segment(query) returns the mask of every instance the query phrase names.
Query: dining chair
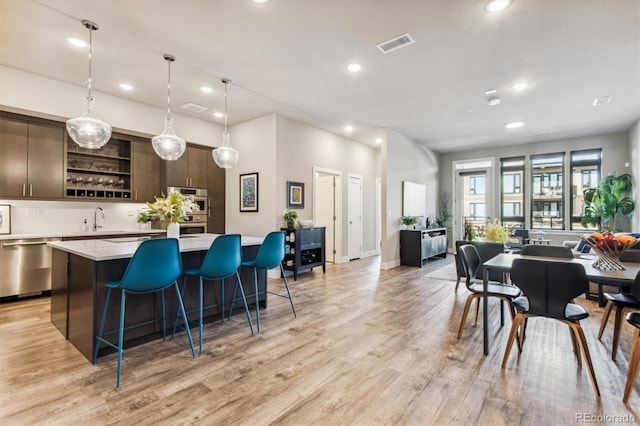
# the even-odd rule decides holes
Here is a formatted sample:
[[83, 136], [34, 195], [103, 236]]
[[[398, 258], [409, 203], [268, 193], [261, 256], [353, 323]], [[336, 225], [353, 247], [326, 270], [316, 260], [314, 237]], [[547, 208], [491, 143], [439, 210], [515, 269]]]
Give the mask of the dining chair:
[[[482, 269], [482, 263], [478, 251], [474, 245], [468, 244], [459, 247], [459, 252], [465, 272], [466, 279], [465, 284], [470, 293], [467, 298], [464, 308], [457, 336], [459, 340], [472, 302], [476, 299], [476, 312], [474, 326], [477, 322], [480, 300], [483, 295], [483, 285], [482, 280], [475, 279], [477, 271]], [[512, 321], [515, 315], [512, 300], [520, 295], [520, 291], [517, 287], [494, 281], [490, 281], [488, 285], [488, 296], [495, 297], [507, 304]], [[501, 325], [504, 325], [504, 315], [501, 305]]]
[[635, 327], [634, 335], [631, 346], [631, 352], [629, 360], [627, 378], [622, 402], [627, 403], [629, 398], [639, 370], [640, 370], [640, 313], [633, 312], [627, 314], [626, 321], [634, 327]]
[[[93, 364], [96, 364], [101, 342], [117, 350], [117, 362], [116, 389], [120, 388], [121, 369], [123, 350], [123, 342], [125, 327], [125, 318], [126, 298], [127, 294], [142, 294], [159, 292], [161, 296], [162, 312], [162, 330], [163, 340], [166, 340], [165, 289], [175, 287], [179, 312], [186, 324], [187, 319], [181, 295], [178, 287], [177, 280], [181, 273], [182, 265], [177, 238], [156, 238], [142, 241], [130, 261], [121, 280], [106, 283], [107, 290], [105, 302], [97, 336], [93, 360]], [[119, 326], [118, 330], [106, 333], [108, 335], [118, 333], [118, 340], [117, 345], [103, 338], [106, 319], [112, 290], [120, 290], [121, 297]], [[196, 357], [190, 331], [186, 326], [186, 332], [193, 357]], [[140, 324], [127, 326], [127, 330], [147, 323]]]
[[[186, 311], [187, 315], [194, 312], [198, 311], [199, 345], [199, 354], [202, 355], [203, 311], [217, 306], [224, 324], [225, 306], [225, 279], [235, 275], [236, 283], [239, 287], [251, 333], [253, 336], [253, 328], [245, 295], [240, 276], [238, 272], [242, 261], [241, 234], [225, 234], [215, 238], [206, 254], [200, 267], [195, 269], [188, 269], [183, 272], [184, 276], [181, 292], [183, 299], [189, 277], [198, 277], [199, 287], [199, 305], [197, 309]], [[205, 281], [215, 281], [219, 280], [221, 296], [218, 303], [203, 307], [203, 283]], [[179, 325], [179, 312], [176, 312], [176, 317], [174, 322], [173, 335]]]
[[523, 255], [531, 256], [550, 257], [564, 259], [571, 259], [574, 257], [572, 252], [570, 248], [562, 246], [544, 245], [534, 245], [530, 244], [522, 247], [521, 253]]
[[[590, 315], [583, 307], [569, 302], [588, 290], [588, 281], [583, 265], [576, 263], [538, 260], [521, 258], [514, 260], [511, 270], [511, 280], [527, 295], [518, 298], [513, 301], [516, 313], [506, 346], [502, 364], [502, 369], [506, 366], [513, 343], [520, 327], [524, 326], [525, 319], [533, 317], [542, 317], [554, 319], [568, 325], [571, 332], [571, 338], [578, 364], [582, 365], [579, 351], [583, 353], [596, 394], [599, 398], [600, 393], [585, 336], [579, 321], [586, 318]], [[520, 340], [524, 335], [520, 333]]]
[[[264, 239], [258, 251], [256, 258], [252, 260], [243, 261], [241, 264], [242, 267], [252, 268], [254, 273], [254, 295], [248, 294], [247, 297], [255, 296], [257, 331], [260, 333], [259, 295], [266, 293], [289, 299], [294, 316], [297, 317], [296, 311], [282, 263], [285, 254], [284, 250], [285, 242], [285, 231], [275, 231], [268, 234]], [[258, 270], [262, 270], [267, 271], [275, 268], [279, 268], [285, 285], [286, 295], [267, 291], [263, 292], [259, 292], [257, 274]], [[237, 282], [233, 294], [229, 316], [231, 316], [233, 307], [235, 303], [236, 291], [238, 287]]]
[[[466, 278], [466, 274], [459, 251], [460, 247], [467, 244], [470, 244], [476, 247], [480, 258], [480, 263], [483, 263], [499, 254], [504, 252], [504, 244], [497, 242], [477, 241], [457, 240], [455, 243], [456, 252], [454, 257], [456, 265], [456, 272], [457, 276], [456, 285], [454, 291], [457, 291], [460, 282], [462, 278]], [[502, 283], [506, 282], [504, 274], [502, 272], [493, 270], [489, 272], [489, 280]], [[482, 269], [480, 268], [474, 277], [478, 279], [482, 279]]]

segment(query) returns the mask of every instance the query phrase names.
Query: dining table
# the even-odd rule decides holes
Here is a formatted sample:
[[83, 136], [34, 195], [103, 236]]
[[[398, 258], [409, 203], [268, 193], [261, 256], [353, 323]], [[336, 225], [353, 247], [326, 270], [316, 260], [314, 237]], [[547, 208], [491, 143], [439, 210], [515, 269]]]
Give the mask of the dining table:
[[488, 304], [488, 278], [490, 270], [497, 270], [507, 273], [511, 271], [512, 264], [515, 259], [529, 259], [545, 261], [567, 262], [578, 263], [584, 267], [588, 281], [600, 284], [619, 286], [630, 286], [634, 281], [637, 275], [640, 271], [640, 263], [631, 263], [629, 262], [624, 264], [625, 269], [613, 271], [603, 271], [592, 266], [597, 256], [586, 254], [570, 259], [564, 259], [536, 256], [531, 256], [509, 253], [501, 253], [483, 263], [483, 329], [484, 355], [488, 355], [489, 351], [489, 330], [487, 310]]

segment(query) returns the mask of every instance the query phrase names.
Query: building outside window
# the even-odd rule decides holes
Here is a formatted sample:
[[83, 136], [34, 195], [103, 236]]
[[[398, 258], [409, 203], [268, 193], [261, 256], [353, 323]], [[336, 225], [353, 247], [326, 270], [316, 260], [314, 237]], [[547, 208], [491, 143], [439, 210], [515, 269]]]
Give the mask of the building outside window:
[[501, 222], [506, 226], [516, 228], [525, 228], [524, 211], [524, 189], [523, 185], [524, 179], [524, 157], [517, 157], [515, 158], [507, 158], [501, 159]]
[[470, 206], [470, 210], [469, 215], [473, 220], [486, 220], [486, 212], [485, 203], [470, 203], [469, 208]]
[[563, 187], [564, 165], [564, 153], [559, 153], [555, 154], [551, 154], [531, 156], [532, 189], [531, 198], [531, 229], [564, 229], [564, 207], [563, 200], [564, 194]]
[[481, 195], [485, 194], [485, 188], [486, 180], [485, 176], [471, 176], [469, 179], [469, 193], [475, 195]]
[[571, 182], [571, 230], [578, 230], [595, 229], [595, 227], [585, 228], [580, 222], [580, 218], [584, 210], [585, 205], [584, 202], [583, 191], [588, 188], [596, 188], [601, 178], [601, 149], [574, 151], [570, 152]]

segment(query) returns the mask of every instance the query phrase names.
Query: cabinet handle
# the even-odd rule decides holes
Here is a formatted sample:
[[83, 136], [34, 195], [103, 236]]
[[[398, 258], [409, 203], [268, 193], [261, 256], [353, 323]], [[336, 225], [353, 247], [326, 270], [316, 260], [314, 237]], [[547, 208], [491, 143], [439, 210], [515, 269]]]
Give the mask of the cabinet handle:
[[138, 200], [138, 192], [136, 188], [135, 191], [135, 199]]
[[212, 217], [211, 216], [211, 210], [209, 207], [208, 212], [208, 218]]
[[185, 177], [185, 185], [188, 187], [189, 186], [188, 177]]
[[32, 184], [29, 184], [29, 196], [32, 197], [33, 195], [33, 190], [32, 192], [33, 186]]
[[22, 188], [22, 195], [23, 197], [26, 196], [26, 183], [23, 183]]

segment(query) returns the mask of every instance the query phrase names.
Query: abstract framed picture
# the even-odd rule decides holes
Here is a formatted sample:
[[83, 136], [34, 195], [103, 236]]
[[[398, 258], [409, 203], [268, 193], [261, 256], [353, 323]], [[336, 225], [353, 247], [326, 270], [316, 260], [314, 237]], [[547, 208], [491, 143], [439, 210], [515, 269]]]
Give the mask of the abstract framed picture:
[[304, 209], [304, 183], [298, 182], [287, 181], [287, 208], [294, 208]]
[[10, 205], [0, 205], [0, 234], [11, 234], [11, 212]]
[[253, 173], [243, 174], [239, 175], [240, 181], [240, 212], [258, 212], [258, 172]]

